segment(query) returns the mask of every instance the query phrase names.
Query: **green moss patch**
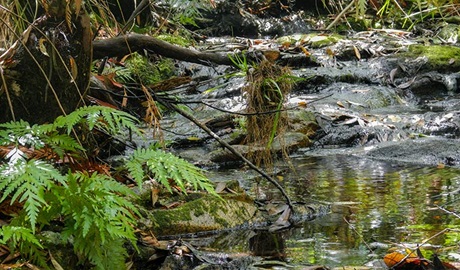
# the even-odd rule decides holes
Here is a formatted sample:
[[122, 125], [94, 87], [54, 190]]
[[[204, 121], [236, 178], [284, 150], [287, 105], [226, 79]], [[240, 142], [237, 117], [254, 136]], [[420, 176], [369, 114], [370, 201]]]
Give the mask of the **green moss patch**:
[[236, 227], [250, 221], [255, 214], [257, 209], [252, 201], [243, 196], [225, 196], [221, 199], [215, 196], [209, 195], [186, 203], [174, 209], [163, 210], [154, 210], [149, 213], [149, 219], [155, 223], [151, 229], [157, 235], [171, 235], [223, 229]]
[[439, 71], [458, 71], [460, 68], [460, 48], [452, 46], [440, 45], [425, 46], [423, 45], [411, 45], [408, 52], [401, 55], [407, 57], [415, 58], [420, 57], [426, 57], [428, 60], [428, 68]]

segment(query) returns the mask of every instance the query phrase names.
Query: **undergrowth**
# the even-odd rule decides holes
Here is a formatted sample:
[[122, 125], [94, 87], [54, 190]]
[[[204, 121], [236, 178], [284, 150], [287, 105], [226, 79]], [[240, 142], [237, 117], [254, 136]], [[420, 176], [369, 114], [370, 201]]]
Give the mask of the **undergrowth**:
[[[124, 244], [129, 243], [136, 249], [135, 227], [139, 213], [136, 207], [128, 198], [136, 198], [135, 194], [125, 185], [118, 182], [107, 173], [102, 173], [95, 170], [83, 170], [73, 164], [77, 163], [81, 164], [86, 157], [85, 149], [74, 135], [77, 126], [84, 125], [91, 131], [95, 129], [102, 130], [108, 134], [118, 134], [128, 129], [138, 133], [137, 120], [127, 113], [105, 107], [93, 106], [81, 108], [66, 116], [58, 117], [52, 124], [32, 125], [24, 121], [12, 122], [0, 124], [0, 204], [8, 203], [21, 209], [11, 220], [9, 224], [0, 227], [0, 244], [7, 244], [12, 253], [19, 251], [21, 255], [44, 268], [48, 268], [47, 263], [46, 241], [42, 241], [41, 232], [48, 230], [50, 224], [59, 223], [62, 228], [61, 235], [73, 248], [82, 265], [90, 265], [97, 269], [125, 269], [125, 260], [128, 254]], [[189, 187], [206, 190], [215, 194], [209, 181], [199, 169], [183, 160], [157, 149], [137, 149], [125, 164], [139, 187], [146, 178], [156, 180], [170, 190], [172, 185], [177, 185], [185, 191]]]

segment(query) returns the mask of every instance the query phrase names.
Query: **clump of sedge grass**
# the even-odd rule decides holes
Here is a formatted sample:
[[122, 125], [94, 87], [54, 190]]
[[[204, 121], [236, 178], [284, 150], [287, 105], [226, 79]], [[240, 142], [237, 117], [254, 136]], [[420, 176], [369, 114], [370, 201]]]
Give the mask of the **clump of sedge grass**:
[[[282, 138], [287, 126], [287, 113], [283, 110], [286, 97], [292, 88], [291, 72], [289, 68], [279, 66], [267, 60], [262, 60], [260, 64], [248, 70], [247, 75], [247, 83], [243, 90], [246, 96], [247, 104], [246, 113], [250, 114], [247, 118], [247, 132], [246, 143], [258, 149], [255, 151], [249, 151], [248, 158], [252, 159], [259, 166], [262, 162], [267, 168], [271, 167], [273, 160], [272, 144], [276, 138]], [[279, 144], [284, 145], [281, 140]]]

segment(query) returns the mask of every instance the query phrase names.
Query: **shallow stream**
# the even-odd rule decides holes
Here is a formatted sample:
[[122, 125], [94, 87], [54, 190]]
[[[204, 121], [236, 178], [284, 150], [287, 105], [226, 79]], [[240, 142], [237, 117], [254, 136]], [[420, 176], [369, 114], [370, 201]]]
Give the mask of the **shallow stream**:
[[[386, 269], [382, 259], [391, 247], [402, 247], [414, 248], [423, 241], [447, 228], [454, 229], [453, 231], [442, 233], [427, 242], [422, 249], [428, 257], [434, 252], [451, 261], [459, 261], [459, 250], [457, 245], [460, 235], [455, 229], [460, 225], [460, 218], [437, 207], [442, 207], [447, 210], [455, 212], [458, 208], [460, 195], [460, 170], [452, 168], [425, 167], [395, 164], [350, 156], [333, 155], [322, 157], [299, 157], [292, 159], [296, 172], [280, 173], [278, 177], [287, 189], [293, 200], [297, 201], [326, 203], [332, 205], [330, 213], [312, 221], [308, 221], [294, 228], [274, 234], [249, 230], [223, 233], [217, 237], [195, 239], [195, 245], [202, 245], [201, 250], [238, 253], [242, 256], [251, 255], [259, 255], [284, 262], [273, 269], [300, 269], [307, 265], [323, 265], [329, 267], [356, 266], [370, 266], [374, 269]], [[250, 172], [236, 170], [219, 173], [211, 177], [230, 180], [234, 179], [244, 182]], [[257, 189], [263, 199], [276, 199], [277, 195], [272, 187], [261, 182]]]

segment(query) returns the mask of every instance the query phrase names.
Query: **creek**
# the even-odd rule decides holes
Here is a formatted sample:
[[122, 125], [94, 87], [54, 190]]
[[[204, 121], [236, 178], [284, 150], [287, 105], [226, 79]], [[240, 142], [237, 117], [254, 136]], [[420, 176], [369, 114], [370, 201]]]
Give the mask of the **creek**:
[[[309, 203], [326, 203], [332, 205], [330, 213], [287, 230], [275, 233], [253, 230], [244, 230], [225, 232], [207, 237], [185, 239], [203, 251], [219, 251], [224, 253], [262, 256], [278, 269], [301, 269], [308, 265], [321, 265], [329, 267], [356, 266], [368, 266], [374, 269], [387, 269], [382, 259], [390, 247], [400, 247], [414, 248], [425, 240], [447, 228], [457, 228], [460, 224], [460, 219], [439, 209], [438, 207], [455, 211], [459, 205], [460, 174], [457, 168], [441, 168], [393, 163], [346, 155], [308, 156], [304, 154], [291, 159], [296, 170], [278, 174], [279, 178], [294, 201], [303, 201]], [[442, 251], [444, 247], [456, 245], [460, 237], [460, 233], [446, 232], [432, 239], [421, 247], [425, 254], [439, 253], [443, 258], [450, 254], [450, 261], [459, 259], [458, 250]], [[242, 181], [243, 185], [248, 173], [239, 169], [217, 172], [212, 173], [212, 178], [217, 180], [230, 179]], [[273, 188], [262, 183], [253, 192], [256, 197], [273, 200], [281, 199]], [[273, 259], [285, 262], [278, 264], [274, 263]]]
[[[331, 212], [286, 230], [270, 234], [266, 230], [250, 228], [182, 239], [186, 240], [199, 250], [229, 256], [259, 258], [259, 268], [284, 269], [301, 269], [314, 264], [328, 267], [365, 266], [375, 269], [387, 269], [382, 259], [390, 248], [414, 248], [429, 239], [421, 248], [428, 258], [435, 252], [445, 261], [460, 261], [458, 249], [443, 251], [458, 242], [460, 235], [455, 231], [439, 233], [448, 228], [455, 229], [460, 223], [460, 218], [439, 208], [455, 212], [459, 205], [458, 201], [460, 186], [458, 137], [459, 133], [459, 98], [441, 85], [435, 86], [428, 92], [418, 92], [414, 89], [402, 89], [383, 83], [375, 74], [387, 73], [395, 67], [385, 57], [357, 62], [341, 62], [342, 68], [324, 67], [293, 70], [298, 77], [314, 78], [307, 83], [300, 83], [291, 94], [287, 103], [289, 107], [305, 102], [316, 101], [289, 114], [292, 123], [316, 122], [318, 126], [311, 144], [297, 147], [291, 154], [292, 169], [284, 162], [276, 163], [277, 178], [293, 200], [305, 203], [331, 205]], [[208, 176], [215, 182], [237, 181], [248, 193], [265, 204], [283, 199], [275, 188], [249, 169], [212, 162], [215, 151], [220, 148], [209, 136], [177, 115], [170, 115], [162, 122], [169, 140], [180, 143], [176, 148], [176, 154], [196, 164], [209, 169]], [[209, 85], [198, 86], [199, 97], [209, 104], [232, 111], [240, 110], [244, 102], [240, 96], [240, 89], [244, 82], [241, 78], [232, 77]], [[206, 121], [219, 118], [223, 113], [199, 105], [195, 110], [195, 116]], [[224, 125], [214, 131], [227, 140], [231, 140], [234, 129]], [[206, 91], [219, 84], [216, 91]], [[229, 158], [224, 155], [220, 160]], [[438, 233], [438, 237], [429, 238]]]
[[[393, 248], [414, 250], [419, 245], [428, 259], [436, 252], [444, 261], [459, 262], [460, 256], [457, 245], [460, 235], [456, 230], [460, 222], [454, 211], [459, 208], [460, 172], [460, 110], [458, 60], [460, 51], [456, 46], [443, 45], [423, 46], [408, 38], [395, 37], [391, 31], [368, 31], [337, 40], [330, 40], [316, 47], [311, 40], [324, 40], [328, 35], [299, 38], [314, 48], [310, 52], [314, 62], [306, 61], [302, 51], [280, 49], [283, 60], [302, 56], [294, 62], [293, 75], [302, 79], [297, 82], [285, 103], [288, 109], [289, 127], [293, 140], [287, 139], [291, 154], [292, 168], [282, 161], [275, 164], [276, 177], [293, 201], [309, 204], [321, 204], [330, 206], [330, 212], [300, 223], [292, 228], [271, 233], [262, 228], [246, 228], [215, 233], [202, 233], [182, 238], [199, 250], [233, 258], [249, 257], [257, 262], [241, 261], [253, 267], [273, 269], [305, 269], [310, 266], [343, 267], [369, 267], [365, 269], [387, 269], [382, 258]], [[241, 91], [246, 82], [244, 77], [235, 76], [235, 70], [220, 66], [207, 67], [181, 63], [181, 68], [187, 71], [197, 83], [177, 89], [174, 93], [181, 100], [202, 101], [188, 105], [195, 117], [241, 151], [248, 150], [235, 139], [242, 133], [236, 116], [228, 112], [244, 112], [245, 103]], [[270, 203], [283, 200], [278, 191], [248, 168], [242, 167], [207, 134], [178, 115], [171, 114], [165, 117], [161, 125], [176, 154], [197, 165], [208, 169], [208, 177], [215, 182], [238, 181], [241, 187], [267, 209]], [[208, 41], [210, 46], [232, 50], [237, 46], [250, 50], [257, 45], [273, 48], [281, 47], [266, 40], [250, 41], [251, 47], [247, 49], [247, 39], [222, 38]], [[288, 41], [293, 47], [299, 41]], [[240, 266], [233, 269], [253, 269]], [[288, 38], [299, 40], [297, 35]]]

